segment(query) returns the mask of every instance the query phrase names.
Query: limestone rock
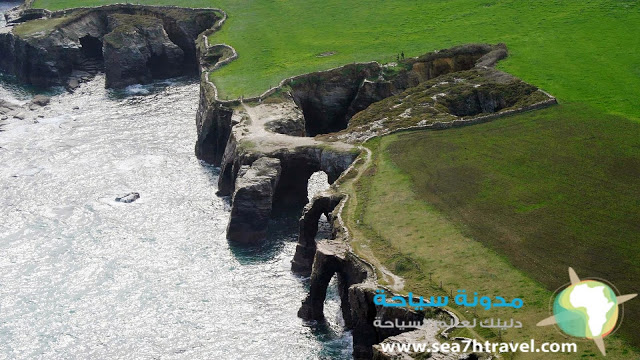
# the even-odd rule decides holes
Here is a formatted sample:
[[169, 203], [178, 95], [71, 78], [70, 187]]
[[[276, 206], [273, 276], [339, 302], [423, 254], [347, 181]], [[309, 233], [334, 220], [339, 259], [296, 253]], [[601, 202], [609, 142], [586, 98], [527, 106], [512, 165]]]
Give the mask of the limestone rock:
[[299, 234], [296, 252], [292, 261], [292, 271], [301, 275], [308, 276], [311, 274], [313, 261], [316, 251], [316, 244], [315, 237], [318, 231], [318, 221], [323, 213], [330, 219], [330, 214], [345, 196], [342, 194], [322, 194], [313, 198], [304, 208], [299, 223]]
[[281, 171], [280, 160], [274, 158], [262, 157], [253, 162], [251, 166], [243, 171], [237, 180], [232, 200], [231, 216], [227, 230], [227, 237], [231, 242], [248, 245], [258, 243], [266, 237], [268, 222], [270, 218], [275, 190], [279, 180]]

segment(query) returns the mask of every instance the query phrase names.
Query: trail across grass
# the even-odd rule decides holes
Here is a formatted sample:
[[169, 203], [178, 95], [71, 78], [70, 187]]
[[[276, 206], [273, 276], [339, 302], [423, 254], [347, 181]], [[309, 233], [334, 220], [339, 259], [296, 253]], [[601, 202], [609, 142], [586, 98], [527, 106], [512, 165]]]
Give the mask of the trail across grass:
[[[499, 66], [505, 70], [552, 93], [563, 101], [578, 101], [587, 103], [606, 112], [617, 113], [636, 119], [640, 118], [640, 54], [640, 39], [636, 31], [640, 25], [640, 6], [637, 1], [588, 0], [581, 1], [543, 0], [534, 2], [482, 0], [375, 0], [346, 2], [342, 0], [295, 0], [279, 1], [251, 0], [139, 0], [143, 4], [169, 4], [199, 7], [218, 7], [228, 12], [230, 18], [220, 32], [212, 36], [212, 42], [223, 42], [236, 47], [240, 59], [214, 73], [214, 80], [219, 86], [223, 97], [231, 97], [255, 95], [276, 84], [285, 77], [353, 62], [374, 60], [391, 61], [400, 52], [413, 56], [429, 51], [468, 42], [504, 42], [510, 47], [511, 57]], [[112, 3], [117, 1], [105, 0], [36, 0], [35, 6], [53, 9]], [[333, 56], [317, 57], [325, 52], [336, 52]]]

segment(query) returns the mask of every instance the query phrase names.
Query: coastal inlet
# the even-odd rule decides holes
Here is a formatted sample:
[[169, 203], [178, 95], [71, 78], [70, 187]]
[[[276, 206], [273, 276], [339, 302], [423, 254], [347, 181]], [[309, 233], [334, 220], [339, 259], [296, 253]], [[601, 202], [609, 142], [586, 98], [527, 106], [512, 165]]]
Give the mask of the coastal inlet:
[[[325, 313], [329, 321], [325, 326], [305, 322], [297, 317], [298, 309], [307, 292], [307, 282], [291, 273], [290, 262], [296, 247], [297, 220], [279, 219], [260, 249], [235, 249], [224, 238], [229, 216], [228, 199], [215, 196], [219, 170], [198, 161], [193, 154], [194, 126], [198, 88], [197, 79], [158, 82], [145, 86], [131, 86], [122, 91], [105, 91], [103, 75], [94, 80], [84, 83], [72, 94], [55, 89], [48, 106], [33, 111], [25, 110], [25, 119], [7, 119], [0, 135], [0, 283], [0, 358], [22, 359], [129, 358], [204, 359], [268, 358], [295, 359], [322, 358], [351, 359], [351, 334], [343, 331], [336, 286], [330, 287]], [[23, 88], [18, 94], [5, 82], [0, 84], [2, 98], [26, 103], [31, 95]], [[141, 197], [130, 204], [114, 200], [135, 191]]]

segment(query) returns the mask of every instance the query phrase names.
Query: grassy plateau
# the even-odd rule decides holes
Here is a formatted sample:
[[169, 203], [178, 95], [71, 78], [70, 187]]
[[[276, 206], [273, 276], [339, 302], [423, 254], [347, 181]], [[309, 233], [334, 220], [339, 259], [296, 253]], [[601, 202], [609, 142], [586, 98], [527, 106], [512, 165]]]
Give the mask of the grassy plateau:
[[[568, 282], [567, 268], [571, 266], [584, 277], [601, 277], [614, 283], [622, 293], [636, 292], [640, 272], [637, 245], [640, 228], [640, 124], [614, 116], [601, 117], [600, 113], [588, 107], [568, 105], [501, 119], [491, 123], [441, 131], [416, 131], [387, 136], [367, 144], [374, 154], [371, 165], [353, 186], [355, 198], [346, 210], [349, 226], [355, 235], [354, 248], [366, 257], [371, 251], [382, 265], [406, 279], [405, 289], [427, 294], [450, 293], [460, 288], [485, 294], [524, 298], [527, 304], [521, 309], [505, 311], [494, 309], [469, 313], [463, 308], [456, 310], [469, 317], [511, 316], [525, 324], [522, 330], [509, 330], [501, 334], [503, 339], [519, 341], [530, 338], [560, 342], [568, 340], [554, 330], [535, 327], [536, 322], [548, 316], [552, 292]], [[607, 338], [608, 358], [631, 359], [639, 356], [624, 341], [637, 342], [639, 308], [630, 304], [625, 309], [625, 320], [616, 335]], [[578, 342], [581, 357], [597, 354], [598, 350], [588, 342]], [[480, 333], [487, 339], [497, 339], [498, 333]], [[522, 354], [522, 358], [538, 358], [536, 354]]]
[[[640, 3], [635, 0], [551, 0], [529, 1], [507, 0], [375, 0], [348, 2], [337, 0], [141, 0], [136, 3], [223, 8], [230, 16], [225, 26], [210, 38], [212, 43], [226, 43], [238, 50], [239, 59], [211, 74], [223, 97], [255, 96], [286, 77], [358, 61], [393, 61], [400, 51], [411, 57], [433, 50], [471, 42], [507, 43], [510, 54], [498, 67], [555, 95], [562, 104], [553, 108], [501, 119], [492, 123], [442, 131], [405, 133], [383, 137], [366, 145], [373, 151], [372, 162], [363, 167], [362, 176], [348, 182], [347, 190], [352, 194], [344, 216], [354, 235], [354, 248], [362, 255], [405, 278], [405, 290], [429, 295], [467, 288], [492, 296], [523, 297], [526, 306], [516, 311], [471, 314], [455, 309], [466, 317], [511, 317], [524, 323], [523, 329], [478, 334], [487, 339], [575, 342], [551, 328], [537, 328], [534, 323], [548, 316], [552, 292], [568, 281], [567, 266], [573, 266], [581, 277], [604, 277], [624, 292], [640, 292], [640, 100]], [[625, 304], [626, 319], [618, 332], [605, 339], [610, 359], [640, 359], [640, 355], [630, 344], [640, 347], [640, 299]], [[591, 341], [578, 341], [579, 354], [560, 355], [516, 354], [516, 358], [550, 358], [583, 359], [601, 356]], [[81, 0], [36, 0], [34, 6], [52, 9], [101, 5], [117, 1]]]
[[[374, 0], [351, 2], [336, 0], [138, 0], [139, 4], [164, 4], [197, 7], [218, 7], [228, 12], [229, 20], [219, 32], [211, 37], [212, 43], [225, 43], [235, 47], [240, 58], [212, 75], [223, 96], [235, 97], [255, 95], [276, 84], [285, 77], [359, 61], [393, 61], [397, 53], [404, 52], [406, 56], [416, 56], [433, 50], [471, 42], [507, 43], [511, 56], [499, 65], [502, 69], [550, 92], [564, 101], [584, 101], [597, 108], [636, 119], [640, 118], [640, 53], [640, 38], [635, 31], [640, 23], [640, 4], [636, 1], [587, 0], [583, 1], [542, 0], [533, 2], [478, 0]], [[36, 0], [34, 6], [52, 9], [102, 5], [120, 1], [104, 0]], [[328, 52], [336, 52], [331, 56], [318, 56]]]

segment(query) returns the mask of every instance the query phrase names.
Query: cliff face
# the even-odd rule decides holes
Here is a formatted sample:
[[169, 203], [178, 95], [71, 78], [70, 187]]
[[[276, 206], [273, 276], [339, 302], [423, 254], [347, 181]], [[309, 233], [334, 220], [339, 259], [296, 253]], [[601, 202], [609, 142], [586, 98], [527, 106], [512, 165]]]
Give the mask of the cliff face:
[[[425, 312], [417, 312], [409, 308], [388, 308], [373, 304], [373, 298], [380, 287], [376, 284], [375, 277], [372, 267], [354, 254], [343, 238], [336, 240], [323, 240], [318, 243], [313, 262], [313, 268], [310, 279], [310, 288], [308, 296], [303, 302], [298, 314], [302, 319], [324, 321], [324, 303], [328, 285], [332, 277], [336, 275], [341, 303], [341, 308], [346, 328], [352, 330], [353, 338], [353, 359], [372, 359], [374, 352], [373, 345], [377, 344], [390, 337], [413, 330], [411, 329], [387, 328], [374, 327], [374, 321], [379, 318], [383, 323], [389, 320], [406, 322], [421, 321], [425, 318]], [[430, 313], [428, 317], [449, 316], [437, 308]], [[434, 336], [437, 332], [432, 329], [426, 331]]]
[[[299, 222], [300, 230], [291, 271], [310, 278], [310, 290], [298, 313], [302, 319], [322, 321], [327, 287], [333, 276], [337, 278], [342, 312], [346, 327], [353, 330], [354, 359], [392, 359], [396, 355], [385, 353], [377, 344], [388, 339], [434, 339], [439, 330], [435, 328], [410, 332], [406, 329], [386, 329], [373, 326], [375, 320], [421, 321], [426, 318], [443, 317], [449, 319], [454, 316], [441, 309], [433, 309], [426, 313], [404, 308], [387, 308], [375, 305], [373, 299], [379, 286], [373, 268], [350, 249], [348, 230], [341, 224], [340, 213], [347, 196], [337, 192], [335, 187], [307, 202], [307, 179], [316, 171], [326, 171], [330, 183], [335, 182], [356, 159], [358, 151], [337, 136], [350, 133], [351, 122], [361, 122], [368, 130], [351, 143], [358, 143], [377, 132], [371, 130], [386, 130], [385, 118], [377, 119], [386, 111], [397, 108], [398, 98], [406, 99], [407, 105], [392, 116], [401, 119], [410, 118], [415, 104], [419, 104], [427, 110], [417, 115], [450, 123], [439, 123], [444, 128], [455, 125], [456, 121], [473, 122], [459, 117], [498, 112], [503, 108], [531, 102], [529, 98], [537, 89], [491, 67], [506, 55], [506, 46], [481, 44], [455, 47], [385, 66], [376, 63], [354, 64], [286, 79], [278, 87], [255, 99], [224, 101], [218, 99], [216, 90], [205, 71], [202, 77], [200, 104], [197, 119], [198, 139], [195, 150], [198, 157], [221, 166], [218, 188], [219, 195], [232, 197], [232, 207], [228, 238], [231, 242], [246, 244], [258, 243], [264, 238], [272, 208], [279, 206], [305, 206]], [[198, 46], [202, 56], [218, 61], [213, 67], [203, 66], [205, 70], [217, 67], [236, 56], [222, 46], [209, 46], [205, 41]], [[333, 226], [331, 239], [316, 240], [319, 218], [324, 213]], [[442, 83], [450, 86], [445, 97], [441, 90]], [[438, 111], [431, 111], [423, 105], [432, 105]], [[549, 101], [547, 94], [538, 96]]]
[[170, 40], [163, 26], [161, 19], [150, 16], [115, 14], [107, 16], [108, 32], [103, 38], [103, 44], [102, 51], [105, 63], [106, 87], [120, 87], [140, 83], [150, 83], [152, 79], [174, 77], [181, 74], [185, 55], [183, 50]]
[[[15, 75], [23, 82], [39, 86], [68, 85], [74, 71], [85, 72], [86, 63], [101, 63], [106, 67], [107, 87], [122, 87], [134, 83], [148, 83], [153, 79], [169, 77], [198, 71], [194, 40], [202, 32], [212, 26], [221, 16], [218, 11], [130, 5], [110, 5], [102, 7], [51, 12], [43, 11], [37, 14], [32, 10], [25, 10], [30, 13], [13, 20], [26, 22], [15, 24], [10, 32], [0, 33], [0, 50], [4, 54], [0, 60], [0, 69]], [[43, 18], [33, 20], [36, 15]]]
[[344, 195], [330, 192], [315, 196], [304, 208], [299, 223], [299, 234], [296, 252], [292, 261], [292, 271], [304, 276], [308, 276], [311, 274], [313, 261], [316, 253], [316, 242], [315, 238], [318, 232], [318, 222], [323, 213], [331, 223], [334, 218], [333, 212], [339, 204], [344, 199]]
[[380, 65], [376, 63], [349, 65], [336, 69], [324, 72], [312, 73], [294, 78], [287, 84], [292, 88], [291, 92], [296, 103], [302, 110], [305, 118], [305, 129], [307, 137], [341, 130], [347, 127], [348, 120], [347, 113], [352, 102], [358, 93], [360, 84], [366, 79], [372, 77], [377, 77], [380, 71]]
[[[303, 146], [290, 149], [283, 148], [268, 152], [257, 152], [238, 141], [238, 135], [232, 132], [229, 138], [222, 161], [218, 187], [218, 194], [222, 196], [232, 195], [232, 209], [230, 217], [231, 224], [241, 224], [257, 236], [248, 236], [241, 231], [228, 231], [227, 236], [230, 241], [248, 244], [258, 243], [265, 238], [269, 215], [274, 207], [283, 208], [300, 207], [307, 203], [307, 186], [308, 180], [312, 174], [318, 171], [326, 172], [331, 183], [353, 162], [357, 154], [350, 151], [340, 151], [328, 148], [308, 146]], [[267, 190], [259, 192], [246, 192], [246, 185], [247, 179], [253, 176], [251, 172], [244, 172], [249, 167], [253, 167], [267, 158], [277, 160], [279, 171], [277, 180], [267, 196]], [[264, 209], [259, 217], [254, 212], [253, 207]], [[242, 197], [237, 196], [239, 192], [247, 194]], [[240, 228], [230, 225], [229, 230]], [[253, 195], [254, 202], [250, 201]]]
[[272, 209], [275, 191], [279, 181], [281, 173], [280, 160], [263, 156], [251, 164], [242, 166], [239, 172], [235, 190], [232, 197], [233, 204], [229, 223], [227, 229], [227, 236], [234, 241], [245, 244], [253, 244], [265, 237]]

